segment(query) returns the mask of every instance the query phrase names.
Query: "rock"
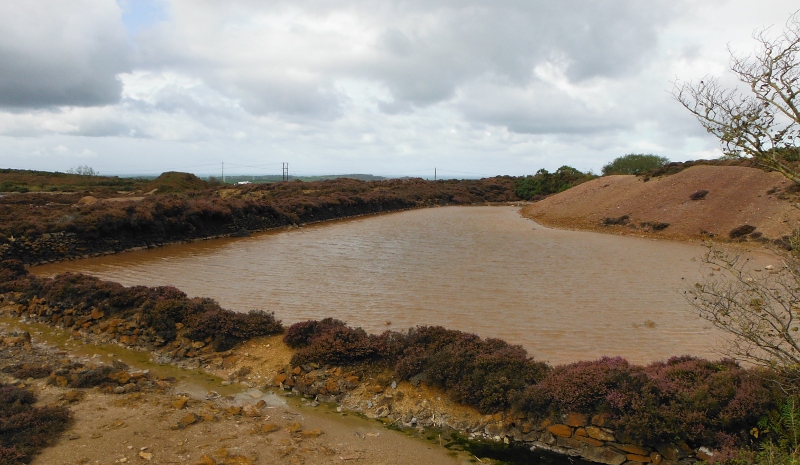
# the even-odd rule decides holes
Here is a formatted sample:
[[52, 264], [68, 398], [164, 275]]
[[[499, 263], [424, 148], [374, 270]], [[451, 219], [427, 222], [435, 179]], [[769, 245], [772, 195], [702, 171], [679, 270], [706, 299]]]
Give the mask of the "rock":
[[653, 451], [650, 455], [652, 464], [655, 465], [660, 465], [662, 461], [662, 456], [658, 453]]
[[396, 389], [397, 387], [397, 383], [396, 381], [392, 381], [391, 386], [392, 389]]
[[266, 423], [268, 424], [263, 424], [260, 429], [261, 432], [266, 433], [271, 433], [279, 430], [280, 428], [279, 426], [273, 423]]
[[315, 429], [313, 430], [305, 430], [301, 432], [301, 435], [308, 438], [314, 438], [318, 437], [324, 433], [319, 429]]
[[90, 315], [93, 320], [97, 320], [103, 317], [105, 314], [103, 311], [95, 307], [96, 308], [93, 308]]
[[179, 398], [175, 400], [171, 403], [172, 407], [178, 410], [183, 409], [186, 405], [189, 399], [188, 397], [179, 397]]
[[575, 439], [583, 443], [588, 444], [595, 447], [599, 447], [604, 445], [604, 442], [588, 437], [586, 437], [576, 436]]
[[705, 461], [709, 461], [713, 458], [714, 454], [711, 450], [705, 447], [701, 447], [697, 449], [696, 454], [695, 454], [698, 459]]
[[217, 465], [217, 462], [213, 458], [206, 454], [203, 454], [199, 460], [192, 465]]
[[194, 413], [188, 413], [188, 414], [181, 418], [179, 422], [187, 426], [194, 424], [201, 420], [199, 416]]
[[546, 427], [547, 431], [556, 436], [567, 438], [572, 437], [573, 429], [569, 426], [560, 424], [551, 425]]
[[594, 462], [596, 462], [608, 465], [621, 465], [627, 460], [627, 456], [614, 451], [609, 448], [603, 447], [587, 447], [581, 455], [585, 459]]
[[300, 366], [296, 366], [292, 371], [293, 376], [294, 375], [298, 375], [302, 373], [302, 370]]
[[302, 426], [299, 422], [295, 422], [290, 424], [285, 428], [287, 432], [293, 433], [297, 433], [301, 431], [302, 430]]
[[592, 425], [601, 427], [606, 425], [608, 421], [608, 414], [604, 413], [594, 415], [591, 420]]
[[582, 414], [574, 412], [570, 412], [565, 416], [564, 420], [564, 424], [574, 427], [583, 427], [588, 424], [588, 420], [586, 416]]
[[259, 409], [256, 405], [247, 405], [242, 409], [242, 413], [244, 416], [253, 417], [260, 417], [261, 413]]
[[633, 461], [643, 463], [650, 463], [651, 459], [649, 455], [645, 456], [633, 454], [627, 454], [627, 457], [629, 461]]
[[153, 457], [153, 454], [148, 452], [142, 451], [141, 451], [138, 453], [139, 457], [143, 458], [144, 460], [151, 461]]
[[586, 429], [588, 436], [594, 439], [604, 441], [612, 441], [616, 440], [614, 435], [598, 427], [594, 426], [587, 426]]
[[673, 444], [663, 443], [656, 446], [656, 450], [660, 453], [663, 458], [670, 461], [676, 461], [687, 456], [687, 454], [680, 448]]
[[229, 414], [235, 416], [241, 415], [243, 410], [242, 407], [235, 406], [231, 406], [225, 409], [225, 411]]
[[632, 444], [613, 444], [614, 447], [620, 450], [630, 454], [640, 455], [644, 456], [645, 455], [649, 455], [650, 453], [648, 450], [636, 445]]
[[223, 460], [223, 465], [254, 465], [253, 460], [245, 456], [240, 455], [231, 456], [227, 457]]

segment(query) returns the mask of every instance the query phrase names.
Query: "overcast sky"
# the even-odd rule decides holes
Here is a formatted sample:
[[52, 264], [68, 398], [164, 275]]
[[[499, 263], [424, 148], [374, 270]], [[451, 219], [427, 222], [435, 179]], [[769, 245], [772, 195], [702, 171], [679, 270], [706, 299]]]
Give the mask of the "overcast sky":
[[60, 171], [85, 164], [104, 174], [156, 174], [168, 170], [218, 174], [224, 161], [226, 174], [279, 174], [285, 161], [293, 174], [354, 173], [432, 177], [435, 166], [441, 175], [456, 177], [532, 174], [540, 168], [555, 169], [564, 164], [598, 172], [605, 163], [626, 153], [654, 153], [678, 161], [719, 156], [718, 143], [670, 96], [673, 81], [718, 75], [731, 85], [736, 84], [728, 73], [729, 47], [741, 55], [753, 52], [752, 30], [770, 25], [777, 34], [797, 7], [797, 0], [592, 0], [325, 0], [3, 0], [0, 4], [0, 167]]

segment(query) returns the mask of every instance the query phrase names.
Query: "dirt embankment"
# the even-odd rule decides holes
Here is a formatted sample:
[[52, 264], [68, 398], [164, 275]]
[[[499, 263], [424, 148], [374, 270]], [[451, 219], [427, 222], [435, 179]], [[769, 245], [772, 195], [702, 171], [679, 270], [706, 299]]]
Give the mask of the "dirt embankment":
[[749, 239], [777, 239], [790, 233], [800, 219], [800, 209], [793, 206], [799, 200], [794, 185], [779, 173], [769, 173], [759, 169], [736, 166], [695, 166], [674, 175], [645, 180], [635, 176], [621, 175], [607, 176], [585, 183], [524, 208], [522, 214], [546, 226], [636, 235], [649, 235], [673, 239], [698, 239], [712, 237], [728, 239], [731, 231], [743, 225], [750, 225], [756, 227]]

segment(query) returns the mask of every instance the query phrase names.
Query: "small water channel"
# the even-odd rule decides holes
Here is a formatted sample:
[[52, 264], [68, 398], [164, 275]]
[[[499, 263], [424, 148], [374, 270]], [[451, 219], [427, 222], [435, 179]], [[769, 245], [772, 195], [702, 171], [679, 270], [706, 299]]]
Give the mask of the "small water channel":
[[402, 212], [258, 234], [248, 238], [211, 240], [32, 268], [39, 276], [79, 270], [127, 285], [173, 285], [193, 296], [211, 296], [225, 307], [239, 311], [258, 309], [273, 311], [285, 324], [333, 316], [373, 332], [405, 329], [417, 325], [441, 325], [521, 344], [537, 359], [558, 363], [620, 355], [640, 364], [684, 353], [715, 358], [714, 346], [721, 336], [696, 316], [681, 292], [702, 277], [701, 257], [706, 250], [701, 245], [603, 234], [548, 229], [520, 216], [515, 207], [443, 207]]

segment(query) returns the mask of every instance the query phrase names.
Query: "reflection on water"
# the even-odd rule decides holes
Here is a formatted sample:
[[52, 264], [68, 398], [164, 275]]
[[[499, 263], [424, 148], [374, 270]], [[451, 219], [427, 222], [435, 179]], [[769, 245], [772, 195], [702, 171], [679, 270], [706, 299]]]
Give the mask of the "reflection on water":
[[41, 276], [66, 271], [82, 271], [125, 284], [174, 285], [190, 295], [215, 297], [224, 307], [240, 311], [259, 309], [274, 311], [285, 323], [328, 317], [338, 318], [373, 332], [422, 325], [441, 325], [521, 344], [537, 359], [558, 363], [595, 358], [602, 355], [622, 355], [634, 362], [645, 362], [688, 353], [714, 358], [713, 343], [719, 336], [689, 308], [679, 291], [700, 277], [702, 247], [697, 245], [583, 232], [550, 230], [519, 216], [514, 207], [445, 207], [410, 211], [258, 235], [248, 238], [213, 240], [33, 268]]

